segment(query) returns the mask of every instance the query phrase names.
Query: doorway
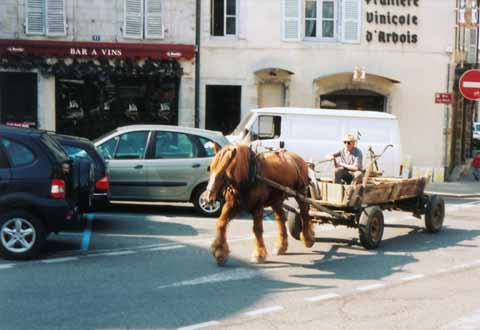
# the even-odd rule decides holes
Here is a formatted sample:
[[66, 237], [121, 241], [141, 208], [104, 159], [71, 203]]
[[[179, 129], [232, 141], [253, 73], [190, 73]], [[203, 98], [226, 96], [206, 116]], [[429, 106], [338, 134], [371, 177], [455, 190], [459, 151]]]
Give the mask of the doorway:
[[37, 75], [33, 73], [2, 72], [0, 75], [0, 118], [1, 123], [13, 126], [28, 127], [37, 127]]
[[285, 87], [283, 83], [263, 83], [259, 85], [259, 107], [263, 108], [264, 107], [281, 107], [285, 106]]
[[343, 89], [345, 90], [340, 90], [320, 96], [320, 108], [343, 109], [355, 110], [374, 111], [385, 112], [386, 108], [385, 96], [372, 91], [361, 89]]
[[228, 134], [232, 132], [239, 122], [241, 115], [241, 86], [210, 85], [206, 85], [206, 108], [205, 129], [220, 131], [224, 134]]

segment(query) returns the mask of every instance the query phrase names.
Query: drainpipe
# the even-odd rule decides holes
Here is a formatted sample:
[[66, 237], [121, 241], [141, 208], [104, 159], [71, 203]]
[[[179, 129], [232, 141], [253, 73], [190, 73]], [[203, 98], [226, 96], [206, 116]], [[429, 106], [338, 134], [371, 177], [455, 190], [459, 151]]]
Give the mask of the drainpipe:
[[194, 105], [194, 127], [199, 128], [199, 123], [200, 91], [200, 52], [201, 30], [201, 0], [196, 0], [196, 23], [195, 29], [196, 33], [195, 38], [195, 80], [194, 87], [195, 91], [194, 92], [195, 96]]

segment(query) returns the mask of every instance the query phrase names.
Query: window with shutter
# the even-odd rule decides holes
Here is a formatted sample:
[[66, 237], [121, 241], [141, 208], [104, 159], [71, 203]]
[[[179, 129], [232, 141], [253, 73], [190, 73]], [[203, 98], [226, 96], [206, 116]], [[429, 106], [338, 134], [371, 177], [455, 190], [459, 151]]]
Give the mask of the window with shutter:
[[304, 36], [307, 38], [311, 38], [332, 39], [336, 37], [337, 23], [337, 5], [335, 0], [305, 0], [305, 17]]
[[361, 9], [361, 5], [360, 0], [344, 0], [342, 5], [343, 9], [342, 20], [342, 28], [343, 42], [350, 43], [360, 43], [360, 35]]
[[46, 17], [47, 35], [66, 35], [65, 6], [65, 0], [46, 0], [46, 9], [47, 13]]
[[129, 38], [143, 39], [143, 15], [144, 11], [143, 4], [143, 0], [125, 0], [124, 21], [124, 37]]
[[164, 37], [164, 31], [162, 17], [162, 8], [161, 4], [162, 0], [145, 0], [146, 15], [145, 16], [145, 32], [146, 38], [150, 38], [154, 39], [155, 38], [160, 39]]
[[284, 41], [295, 41], [300, 39], [300, 0], [283, 0], [283, 29], [282, 33]]
[[44, 25], [45, 17], [45, 11], [44, 0], [26, 0], [26, 16], [25, 14], [26, 21], [25, 26], [26, 24], [26, 34], [45, 34], [45, 23]]

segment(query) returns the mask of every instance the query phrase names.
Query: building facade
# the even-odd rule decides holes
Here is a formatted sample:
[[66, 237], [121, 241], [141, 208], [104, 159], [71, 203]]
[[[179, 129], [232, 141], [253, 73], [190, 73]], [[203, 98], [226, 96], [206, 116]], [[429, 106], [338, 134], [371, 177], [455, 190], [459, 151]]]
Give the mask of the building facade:
[[268, 106], [285, 106], [383, 111], [397, 115], [400, 124], [403, 158], [410, 157], [416, 166], [442, 167], [448, 164], [448, 130], [451, 120], [451, 105], [435, 104], [435, 93], [451, 91], [455, 65], [452, 54], [456, 46], [456, 1], [417, 0], [202, 0], [201, 47], [201, 124], [209, 128], [230, 130], [250, 108]]
[[117, 126], [140, 122], [193, 126], [194, 102], [195, 0], [120, 0], [106, 1], [84, 0], [9, 0], [0, 2], [0, 121], [11, 125], [28, 126], [94, 138]]

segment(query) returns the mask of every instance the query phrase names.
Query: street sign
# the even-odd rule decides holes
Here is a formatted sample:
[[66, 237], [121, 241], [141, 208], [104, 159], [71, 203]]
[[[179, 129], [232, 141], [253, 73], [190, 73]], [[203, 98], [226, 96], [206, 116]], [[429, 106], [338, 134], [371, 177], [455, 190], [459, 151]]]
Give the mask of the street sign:
[[453, 94], [451, 93], [435, 93], [435, 103], [440, 104], [452, 104], [453, 98]]
[[463, 73], [459, 81], [459, 88], [462, 95], [469, 100], [476, 101], [480, 100], [480, 70], [476, 69], [472, 69]]

